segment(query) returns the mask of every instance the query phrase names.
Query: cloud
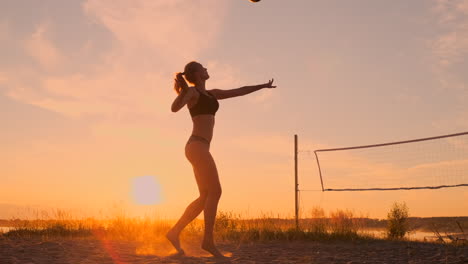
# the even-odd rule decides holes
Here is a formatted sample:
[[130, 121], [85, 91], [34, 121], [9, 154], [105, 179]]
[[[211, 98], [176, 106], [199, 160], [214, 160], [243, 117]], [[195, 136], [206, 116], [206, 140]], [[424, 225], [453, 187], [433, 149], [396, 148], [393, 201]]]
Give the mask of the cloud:
[[215, 77], [209, 80], [211, 89], [228, 89], [237, 88], [242, 85], [242, 78], [241, 74], [242, 74], [239, 70], [228, 64], [224, 63], [214, 60], [208, 60], [206, 66], [210, 75]]
[[135, 51], [143, 51], [149, 55], [158, 56], [152, 58], [171, 66], [178, 65], [179, 61], [186, 61], [196, 58], [203, 51], [212, 45], [220, 31], [224, 21], [223, 17], [227, 11], [228, 1], [204, 0], [185, 1], [177, 0], [169, 1], [161, 0], [151, 1], [137, 0], [133, 1], [95, 0], [89, 0], [83, 4], [85, 12], [107, 28], [117, 40], [116, 47], [117, 51], [127, 56], [133, 56]]
[[430, 45], [432, 65], [432, 70], [441, 90], [456, 94], [456, 100], [452, 103], [457, 106], [457, 112], [450, 117], [442, 120], [433, 121], [433, 125], [444, 130], [449, 127], [461, 130], [468, 128], [468, 108], [465, 103], [468, 98], [468, 88], [466, 75], [463, 70], [468, 62], [468, 0], [434, 0], [433, 14], [434, 14], [435, 25], [434, 32], [437, 32], [430, 41]]
[[60, 66], [61, 66], [64, 61], [65, 57], [64, 56], [50, 39], [50, 27], [48, 23], [43, 23], [38, 25], [34, 33], [26, 40], [25, 47], [29, 55], [33, 57], [40, 65], [46, 69], [55, 69]]
[[165, 109], [163, 103], [164, 94], [157, 90], [157, 84], [164, 84], [164, 87], [170, 87], [169, 82], [159, 75], [150, 73], [140, 75], [128, 72], [124, 69], [120, 68], [115, 68], [93, 77], [80, 74], [76, 74], [63, 77], [50, 77], [43, 80], [43, 87], [52, 95], [60, 96], [55, 99], [52, 96], [36, 102], [40, 106], [74, 116], [78, 116], [84, 114], [99, 114], [110, 117], [117, 114], [128, 116], [135, 114], [138, 115], [145, 115], [153, 113], [155, 109], [161, 110]]
[[[84, 61], [86, 72], [76, 71], [72, 60], [65, 62], [67, 57], [80, 58], [79, 54], [62, 54], [56, 45], [64, 42], [70, 36], [62, 35], [53, 36], [59, 43], [53, 43], [51, 38], [53, 23], [39, 23], [33, 34], [27, 40], [25, 46], [26, 54], [32, 57], [44, 68], [49, 71], [45, 74], [31, 65], [6, 69], [3, 75], [10, 77], [1, 79], [8, 84], [7, 95], [23, 102], [39, 106], [68, 116], [77, 117], [88, 115], [98, 115], [108, 119], [127, 119], [152, 118], [156, 115], [165, 116], [170, 114], [169, 107], [174, 95], [172, 88], [172, 74], [182, 68], [186, 62], [198, 58], [214, 44], [222, 26], [229, 3], [227, 1], [205, 0], [184, 1], [178, 0], [167, 1], [163, 0], [147, 1], [140, 0], [132, 1], [88, 0], [83, 3], [83, 12], [87, 15], [86, 19], [90, 19], [111, 33], [111, 48], [102, 54], [96, 54], [93, 61]], [[75, 52], [86, 54], [83, 58], [89, 58], [89, 41]], [[87, 32], [73, 32], [79, 36]], [[63, 72], [52, 71], [59, 69]]]
[[464, 59], [464, 55], [468, 54], [468, 34], [465, 35], [459, 31], [453, 31], [444, 34], [437, 38], [434, 44], [433, 49], [434, 55], [438, 58], [439, 66], [442, 67], [447, 67], [452, 65], [463, 60]]
[[436, 0], [434, 10], [438, 25], [440, 28], [440, 32], [432, 42], [432, 48], [433, 54], [437, 61], [437, 66], [440, 67], [445, 68], [462, 61], [466, 61], [466, 57], [468, 53], [468, 0]]

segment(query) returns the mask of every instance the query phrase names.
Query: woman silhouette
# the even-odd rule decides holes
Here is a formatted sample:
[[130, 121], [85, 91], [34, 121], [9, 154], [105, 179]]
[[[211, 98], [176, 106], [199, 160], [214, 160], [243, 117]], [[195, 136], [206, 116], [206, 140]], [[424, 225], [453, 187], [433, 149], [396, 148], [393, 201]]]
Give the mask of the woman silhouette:
[[[210, 152], [210, 142], [212, 138], [215, 121], [215, 114], [219, 107], [218, 100], [245, 95], [264, 88], [276, 88], [272, 85], [273, 79], [266, 83], [258, 85], [241, 87], [236, 89], [224, 90], [218, 89], [206, 90], [206, 82], [209, 78], [207, 70], [199, 62], [192, 61], [186, 65], [183, 73], [177, 73], [174, 84], [174, 88], [178, 95], [174, 101], [171, 108], [172, 112], [177, 112], [187, 104], [193, 123], [193, 128], [192, 133], [185, 146], [185, 156], [192, 165], [199, 191], [199, 197], [192, 202], [187, 208], [176, 224], [171, 228], [166, 237], [173, 245], [177, 251], [176, 255], [183, 255], [184, 251], [180, 246], [179, 236], [182, 230], [204, 210], [204, 237], [201, 247], [216, 257], [223, 257], [222, 253], [215, 247], [213, 236], [213, 230], [218, 204], [222, 191], [215, 162]], [[185, 74], [185, 79], [194, 86], [189, 88], [183, 76]]]

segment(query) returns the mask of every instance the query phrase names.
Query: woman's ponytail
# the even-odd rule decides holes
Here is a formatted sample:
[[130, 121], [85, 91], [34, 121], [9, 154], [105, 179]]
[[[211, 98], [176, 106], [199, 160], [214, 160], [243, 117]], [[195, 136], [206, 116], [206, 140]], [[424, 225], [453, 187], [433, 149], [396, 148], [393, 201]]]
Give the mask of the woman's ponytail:
[[179, 94], [185, 89], [183, 88], [188, 88], [187, 82], [185, 80], [183, 76], [186, 73], [182, 72], [178, 72], [177, 74], [176, 72], [176, 77], [174, 83], [174, 89], [178, 95]]

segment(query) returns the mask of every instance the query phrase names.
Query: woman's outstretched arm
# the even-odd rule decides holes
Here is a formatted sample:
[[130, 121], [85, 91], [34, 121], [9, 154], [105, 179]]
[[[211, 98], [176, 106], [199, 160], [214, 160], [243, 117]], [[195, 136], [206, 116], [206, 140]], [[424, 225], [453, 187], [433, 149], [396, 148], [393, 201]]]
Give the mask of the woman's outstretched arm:
[[219, 100], [221, 99], [225, 99], [240, 96], [246, 95], [261, 89], [266, 88], [275, 88], [277, 87], [272, 85], [274, 78], [267, 83], [258, 85], [248, 86], [244, 86], [239, 88], [226, 90], [219, 89], [215, 89], [208, 91], [212, 94]]

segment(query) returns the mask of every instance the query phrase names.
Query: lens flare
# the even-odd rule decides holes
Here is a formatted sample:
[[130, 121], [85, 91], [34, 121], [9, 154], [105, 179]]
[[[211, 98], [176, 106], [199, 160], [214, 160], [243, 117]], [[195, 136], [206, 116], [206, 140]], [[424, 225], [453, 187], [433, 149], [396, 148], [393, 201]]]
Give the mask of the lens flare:
[[140, 176], [132, 179], [131, 196], [133, 200], [136, 204], [143, 205], [153, 205], [161, 203], [162, 199], [161, 187], [157, 180], [156, 176]]

